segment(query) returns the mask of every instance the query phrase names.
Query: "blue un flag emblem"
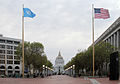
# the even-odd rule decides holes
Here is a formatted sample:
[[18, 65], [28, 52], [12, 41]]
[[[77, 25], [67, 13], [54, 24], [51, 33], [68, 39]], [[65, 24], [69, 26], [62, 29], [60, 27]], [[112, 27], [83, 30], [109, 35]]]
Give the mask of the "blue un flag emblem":
[[24, 17], [28, 17], [32, 18], [36, 16], [36, 14], [35, 14], [28, 8], [23, 8], [24, 16]]

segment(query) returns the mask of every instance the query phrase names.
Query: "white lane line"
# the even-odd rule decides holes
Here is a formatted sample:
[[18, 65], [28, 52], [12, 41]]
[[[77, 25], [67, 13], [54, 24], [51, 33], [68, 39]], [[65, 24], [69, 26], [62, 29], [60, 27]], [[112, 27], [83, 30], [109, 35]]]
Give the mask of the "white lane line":
[[90, 79], [90, 80], [92, 83], [93, 84], [101, 84], [101, 83], [94, 79]]

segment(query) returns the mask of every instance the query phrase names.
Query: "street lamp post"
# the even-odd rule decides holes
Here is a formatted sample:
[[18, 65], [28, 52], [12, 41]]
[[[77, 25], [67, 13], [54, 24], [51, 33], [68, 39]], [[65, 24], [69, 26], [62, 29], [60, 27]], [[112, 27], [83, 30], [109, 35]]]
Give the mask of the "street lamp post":
[[75, 77], [75, 65], [73, 65], [73, 77]]
[[50, 76], [50, 68], [48, 66], [48, 76]]
[[71, 71], [70, 66], [69, 68], [69, 77], [71, 73]]
[[71, 77], [73, 74], [72, 71], [73, 73], [72, 67], [71, 65], [70, 69], [71, 71]]
[[43, 65], [43, 71], [42, 74], [44, 78], [45, 75], [45, 65]]
[[48, 73], [47, 67], [48, 68], [46, 65], [46, 77]]

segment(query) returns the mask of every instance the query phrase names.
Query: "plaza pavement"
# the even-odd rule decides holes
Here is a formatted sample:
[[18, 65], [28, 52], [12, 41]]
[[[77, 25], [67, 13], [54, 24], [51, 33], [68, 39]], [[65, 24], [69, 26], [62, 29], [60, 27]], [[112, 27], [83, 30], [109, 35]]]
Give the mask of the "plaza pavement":
[[44, 78], [0, 78], [0, 84], [120, 84], [120, 80], [118, 81], [109, 81], [109, 79], [107, 78], [89, 78], [85, 77], [75, 78], [64, 75], [54, 75], [56, 76], [51, 76]]

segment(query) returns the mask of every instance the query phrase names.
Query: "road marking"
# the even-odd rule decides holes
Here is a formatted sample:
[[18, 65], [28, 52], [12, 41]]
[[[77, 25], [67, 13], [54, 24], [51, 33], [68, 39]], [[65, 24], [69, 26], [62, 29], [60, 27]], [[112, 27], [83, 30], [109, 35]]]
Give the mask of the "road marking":
[[91, 84], [102, 84], [97, 81], [98, 80], [93, 79], [91, 79], [89, 80], [93, 83]]

